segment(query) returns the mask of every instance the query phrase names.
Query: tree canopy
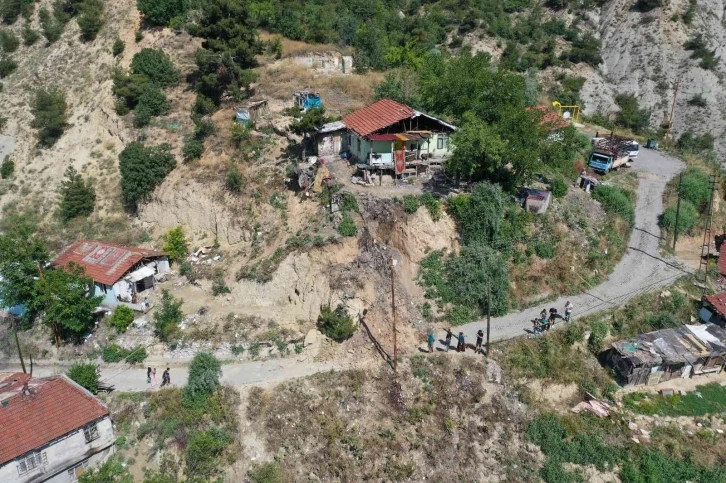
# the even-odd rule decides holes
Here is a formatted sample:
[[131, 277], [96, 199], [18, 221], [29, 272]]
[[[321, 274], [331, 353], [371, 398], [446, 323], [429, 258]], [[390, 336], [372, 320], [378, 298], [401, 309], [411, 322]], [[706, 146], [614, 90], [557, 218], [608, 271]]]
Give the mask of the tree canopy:
[[61, 136], [68, 126], [67, 121], [67, 106], [65, 94], [57, 89], [40, 89], [36, 92], [31, 110], [34, 116], [31, 126], [38, 130], [38, 144], [43, 147], [52, 147]]
[[133, 213], [137, 211], [139, 203], [147, 199], [150, 194], [176, 166], [176, 160], [170, 151], [171, 147], [167, 144], [150, 147], [138, 142], [132, 142], [126, 146], [119, 156], [119, 160], [121, 175], [121, 182], [122, 198], [126, 209]]
[[65, 178], [61, 183], [60, 193], [61, 197], [60, 210], [61, 219], [66, 222], [77, 217], [87, 217], [93, 212], [95, 204], [96, 195], [95, 190], [90, 181], [84, 180], [80, 174], [70, 165], [65, 172]]

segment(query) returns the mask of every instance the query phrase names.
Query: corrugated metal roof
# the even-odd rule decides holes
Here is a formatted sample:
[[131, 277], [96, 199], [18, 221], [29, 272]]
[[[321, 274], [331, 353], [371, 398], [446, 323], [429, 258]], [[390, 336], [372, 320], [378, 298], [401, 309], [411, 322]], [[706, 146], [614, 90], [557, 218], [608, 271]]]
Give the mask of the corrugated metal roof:
[[341, 121], [336, 121], [325, 124], [318, 129], [318, 133], [322, 133], [320, 134], [341, 130], [346, 128], [345, 123]]
[[135, 247], [129, 247], [107, 242], [87, 240], [82, 240], [76, 242], [59, 255], [53, 263], [54, 266], [66, 267], [69, 263], [74, 263], [84, 268], [86, 275], [95, 281], [107, 285], [112, 285], [122, 278], [133, 266], [144, 258], [166, 256], [164, 252]]
[[389, 99], [383, 99], [344, 117], [343, 121], [346, 126], [361, 136], [367, 136], [386, 127], [405, 119], [409, 119], [414, 116], [415, 112], [412, 108], [398, 103]]

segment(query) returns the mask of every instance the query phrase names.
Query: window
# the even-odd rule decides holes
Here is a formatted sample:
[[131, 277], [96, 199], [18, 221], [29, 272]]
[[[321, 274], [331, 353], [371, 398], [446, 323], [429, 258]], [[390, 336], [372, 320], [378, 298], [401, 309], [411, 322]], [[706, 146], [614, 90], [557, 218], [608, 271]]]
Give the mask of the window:
[[85, 473], [88, 468], [89, 464], [88, 460], [86, 460], [69, 469], [68, 469], [67, 473], [71, 482], [76, 482], [81, 475]]
[[85, 441], [88, 443], [99, 438], [100, 436], [96, 423], [93, 423], [83, 428], [84, 435], [85, 437]]
[[32, 453], [24, 457], [18, 461], [18, 466], [17, 466], [19, 475], [23, 475], [28, 473], [32, 471], [42, 465], [47, 463], [47, 456], [45, 452], [35, 452], [37, 453]]
[[437, 149], [446, 149], [448, 145], [448, 137], [443, 135], [439, 135], [437, 138]]

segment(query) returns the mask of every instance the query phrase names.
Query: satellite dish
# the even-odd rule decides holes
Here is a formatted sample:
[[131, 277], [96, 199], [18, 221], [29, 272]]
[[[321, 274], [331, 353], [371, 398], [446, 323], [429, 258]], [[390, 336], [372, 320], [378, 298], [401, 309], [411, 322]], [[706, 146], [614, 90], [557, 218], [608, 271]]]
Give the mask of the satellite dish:
[[567, 120], [569, 120], [571, 116], [571, 113], [569, 111], [565, 111], [563, 114], [563, 118]]

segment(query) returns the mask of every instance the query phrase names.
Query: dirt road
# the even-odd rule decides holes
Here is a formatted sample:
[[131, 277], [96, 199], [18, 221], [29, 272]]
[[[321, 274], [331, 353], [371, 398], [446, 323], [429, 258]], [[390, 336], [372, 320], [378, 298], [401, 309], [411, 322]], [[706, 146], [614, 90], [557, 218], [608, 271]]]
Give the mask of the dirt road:
[[[639, 172], [639, 179], [634, 228], [625, 254], [606, 281], [583, 294], [564, 297], [523, 311], [491, 319], [491, 341], [507, 339], [526, 334], [532, 327], [531, 320], [538, 316], [542, 308], [555, 307], [563, 315], [566, 301], [571, 301], [574, 306], [574, 318], [622, 305], [635, 296], [668, 285], [687, 272], [674, 260], [665, 260], [659, 252], [660, 232], [657, 221], [663, 210], [662, 197], [667, 182], [685, 167], [684, 163], [660, 152], [641, 148], [638, 159], [633, 164], [633, 170]], [[486, 319], [454, 328], [465, 333], [467, 343], [473, 343], [478, 329], [486, 330]], [[438, 339], [443, 339], [445, 333], [441, 332]]]

